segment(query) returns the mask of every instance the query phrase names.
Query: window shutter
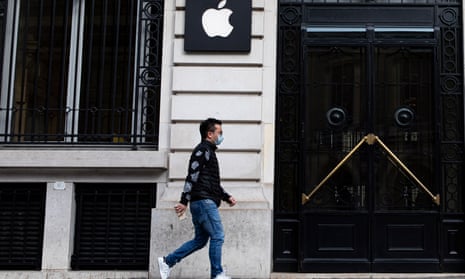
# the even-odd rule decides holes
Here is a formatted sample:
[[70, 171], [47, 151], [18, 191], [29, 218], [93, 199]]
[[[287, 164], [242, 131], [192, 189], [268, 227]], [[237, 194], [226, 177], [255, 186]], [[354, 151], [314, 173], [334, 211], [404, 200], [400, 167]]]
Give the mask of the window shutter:
[[77, 184], [76, 189], [77, 213], [74, 253], [72, 257], [72, 268], [76, 270], [89, 270], [96, 269], [111, 270], [115, 269], [124, 270], [148, 270], [149, 258], [151, 211], [154, 199], [155, 184]]
[[46, 184], [12, 184], [0, 184], [0, 269], [7, 270], [40, 270], [41, 268], [45, 207]]

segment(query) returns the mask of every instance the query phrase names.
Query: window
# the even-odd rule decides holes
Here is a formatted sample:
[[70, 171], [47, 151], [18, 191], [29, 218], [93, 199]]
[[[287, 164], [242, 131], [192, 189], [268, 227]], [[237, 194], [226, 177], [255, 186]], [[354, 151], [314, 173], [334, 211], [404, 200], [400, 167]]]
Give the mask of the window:
[[76, 221], [74, 247], [71, 265], [74, 270], [90, 270], [94, 269], [107, 270], [111, 269], [128, 270], [148, 270], [150, 243], [151, 209], [154, 205], [156, 184], [76, 184]]
[[2, 77], [2, 93], [0, 97], [0, 143], [51, 143], [86, 144], [157, 145], [158, 129], [163, 5], [161, 0], [144, 1], [126, 0], [24, 0], [18, 1], [10, 0], [8, 13], [13, 14], [7, 18], [13, 27], [11, 32], [7, 32], [5, 41], [11, 41], [11, 49], [6, 47], [12, 59], [3, 63], [4, 69], [9, 69]]
[[44, 220], [45, 210], [45, 202], [46, 184], [6, 183], [0, 184], [0, 270], [12, 270], [16, 269], [33, 270], [41, 270]]

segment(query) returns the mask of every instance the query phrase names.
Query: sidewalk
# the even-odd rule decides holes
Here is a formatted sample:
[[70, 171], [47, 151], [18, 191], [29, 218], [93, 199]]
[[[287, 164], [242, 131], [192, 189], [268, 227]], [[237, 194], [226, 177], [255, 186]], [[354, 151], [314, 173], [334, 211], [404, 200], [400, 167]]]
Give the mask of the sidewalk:
[[432, 279], [436, 278], [453, 279], [465, 279], [465, 274], [463, 273], [457, 274], [459, 273], [333, 273], [329, 274], [325, 273], [307, 273], [303, 274], [297, 273], [271, 273], [271, 279], [342, 279], [389, 279], [393, 278], [398, 279], [408, 279], [412, 278], [421, 279]]

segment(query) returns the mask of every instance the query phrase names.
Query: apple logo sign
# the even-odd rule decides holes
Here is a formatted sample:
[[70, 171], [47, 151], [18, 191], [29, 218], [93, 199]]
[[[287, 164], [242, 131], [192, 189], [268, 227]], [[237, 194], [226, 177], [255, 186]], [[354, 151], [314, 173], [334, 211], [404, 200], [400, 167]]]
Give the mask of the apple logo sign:
[[252, 11], [252, 0], [185, 0], [184, 50], [187, 52], [202, 52], [205, 54], [219, 52], [234, 52], [232, 53], [244, 52], [249, 53], [251, 49]]
[[230, 35], [234, 28], [229, 21], [231, 15], [232, 15], [233, 11], [223, 7], [227, 4], [227, 0], [222, 0], [218, 5], [217, 9], [210, 8], [203, 13], [202, 18], [202, 26], [206, 34], [210, 37], [217, 37], [217, 36], [225, 38]]

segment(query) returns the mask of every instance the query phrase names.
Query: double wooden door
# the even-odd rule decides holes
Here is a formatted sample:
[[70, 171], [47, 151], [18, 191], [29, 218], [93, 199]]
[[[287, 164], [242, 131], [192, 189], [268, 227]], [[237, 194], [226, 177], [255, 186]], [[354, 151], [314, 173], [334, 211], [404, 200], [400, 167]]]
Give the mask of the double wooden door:
[[[386, 272], [439, 271], [439, 200], [437, 185], [438, 165], [437, 161], [436, 94], [435, 68], [436, 50], [435, 45], [371, 42], [356, 44], [345, 44], [340, 42], [324, 43], [320, 39], [319, 44], [305, 44], [303, 51], [303, 76], [301, 116], [303, 120], [302, 182], [303, 204], [300, 211], [301, 228], [299, 238], [301, 272]], [[367, 135], [380, 141], [364, 140]]]

